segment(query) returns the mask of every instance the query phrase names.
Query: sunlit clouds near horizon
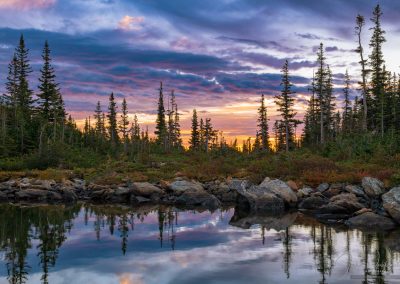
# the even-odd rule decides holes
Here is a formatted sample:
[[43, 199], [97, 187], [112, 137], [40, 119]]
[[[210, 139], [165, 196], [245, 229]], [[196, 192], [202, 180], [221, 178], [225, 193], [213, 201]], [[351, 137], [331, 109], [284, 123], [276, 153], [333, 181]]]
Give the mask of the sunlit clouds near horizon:
[[358, 56], [354, 51], [357, 45], [354, 30], [356, 14], [365, 15], [367, 23], [363, 33], [364, 45], [367, 49], [371, 33], [368, 29], [373, 8], [377, 3], [381, 4], [383, 13], [382, 23], [387, 39], [384, 48], [387, 70], [399, 73], [397, 47], [400, 43], [400, 30], [397, 23], [400, 15], [400, 2], [387, 0], [382, 1], [342, 0], [307, 1], [303, 0], [269, 1], [233, 0], [212, 1], [100, 0], [0, 0], [0, 83], [5, 83], [8, 65], [19, 37], [23, 33], [30, 52], [31, 63], [34, 71], [31, 76], [31, 88], [37, 90], [37, 80], [41, 63], [41, 52], [45, 40], [49, 41], [57, 76], [66, 103], [67, 111], [81, 124], [94, 110], [98, 100], [106, 111], [109, 93], [113, 91], [119, 104], [126, 97], [131, 118], [137, 113], [140, 123], [152, 133], [154, 128], [159, 82], [164, 82], [165, 98], [174, 89], [181, 114], [183, 133], [188, 133], [192, 109], [197, 108], [200, 117], [210, 117], [215, 127], [224, 132], [225, 137], [243, 139], [255, 135], [257, 122], [257, 110], [261, 93], [266, 95], [270, 127], [278, 115], [273, 97], [280, 91], [280, 69], [287, 58], [296, 92], [296, 110], [300, 120], [303, 116], [309, 96], [308, 87], [315, 67], [316, 49], [320, 42], [324, 43], [327, 61], [332, 70], [338, 107], [341, 107], [344, 72], [348, 69], [352, 80], [352, 98], [357, 94], [359, 75]]

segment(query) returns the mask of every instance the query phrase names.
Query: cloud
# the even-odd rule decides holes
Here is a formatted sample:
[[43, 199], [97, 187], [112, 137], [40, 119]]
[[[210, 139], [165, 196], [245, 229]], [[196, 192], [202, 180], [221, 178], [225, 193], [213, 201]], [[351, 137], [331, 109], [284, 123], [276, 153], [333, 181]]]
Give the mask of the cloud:
[[56, 0], [1, 0], [0, 3], [0, 9], [9, 9], [22, 10], [26, 10], [36, 8], [45, 8], [51, 6], [55, 4]]
[[144, 21], [144, 17], [140, 16], [138, 17], [134, 17], [127, 15], [126, 15], [119, 21], [118, 26], [118, 28], [122, 30], [139, 30], [143, 27], [141, 25]]

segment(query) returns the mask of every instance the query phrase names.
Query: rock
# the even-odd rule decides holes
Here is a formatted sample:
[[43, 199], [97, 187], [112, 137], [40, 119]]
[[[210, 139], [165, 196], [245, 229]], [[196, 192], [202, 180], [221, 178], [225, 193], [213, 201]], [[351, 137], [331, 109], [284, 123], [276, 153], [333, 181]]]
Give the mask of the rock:
[[238, 199], [239, 205], [242, 206], [246, 205], [250, 211], [255, 212], [281, 212], [285, 210], [285, 205], [283, 200], [268, 189], [264, 187], [254, 186], [254, 185], [247, 189], [243, 188], [237, 191], [239, 195]]
[[284, 182], [278, 179], [272, 180], [268, 178], [266, 178], [258, 187], [265, 188], [274, 194], [282, 199], [287, 205], [292, 206], [296, 205], [298, 200], [297, 201], [297, 196], [295, 192]]
[[312, 193], [315, 191], [312, 188], [308, 187], [304, 187], [298, 191], [297, 190], [297, 194], [298, 198], [302, 198], [307, 197]]
[[383, 216], [381, 216], [372, 212], [367, 212], [351, 218], [346, 221], [345, 224], [352, 228], [356, 228], [375, 231], [384, 230], [390, 230], [395, 228], [396, 227], [396, 223], [391, 219]]
[[331, 197], [339, 195], [341, 191], [341, 189], [336, 187], [332, 187], [334, 188], [329, 188], [329, 189], [322, 192], [322, 195], [328, 198], [332, 198]]
[[60, 193], [53, 191], [48, 191], [47, 198], [48, 200], [55, 201], [59, 201], [63, 200], [63, 198]]
[[353, 194], [357, 196], [363, 197], [367, 196], [366, 195], [362, 187], [355, 185], [346, 185], [344, 189], [348, 192]]
[[170, 184], [169, 189], [173, 191], [175, 193], [180, 194], [188, 190], [201, 191], [205, 190], [204, 189], [201, 183], [194, 181], [180, 180], [176, 180]]
[[48, 191], [39, 189], [25, 189], [20, 191], [19, 191], [15, 194], [18, 199], [29, 200], [29, 199], [36, 200], [46, 200], [47, 198]]
[[372, 209], [368, 208], [363, 208], [359, 210], [354, 213], [354, 215], [357, 215], [355, 216], [363, 214], [367, 212], [373, 212]]
[[369, 177], [364, 177], [362, 180], [362, 186], [365, 192], [369, 197], [373, 197], [374, 198], [378, 197], [384, 193], [385, 193], [384, 185], [383, 182], [375, 178]]
[[221, 202], [228, 203], [234, 203], [237, 197], [237, 192], [233, 190], [230, 189], [228, 185], [224, 182], [212, 182], [214, 183], [209, 183], [207, 186], [207, 191], [211, 194], [217, 197]]
[[219, 200], [214, 196], [208, 193], [204, 190], [192, 189], [190, 189], [185, 191], [176, 199], [176, 203], [180, 205], [184, 205], [190, 207], [201, 207], [214, 210], [218, 208], [221, 204]]
[[329, 189], [329, 184], [327, 183], [323, 183], [321, 184], [317, 187], [317, 191], [322, 193], [323, 192]]
[[364, 207], [363, 205], [359, 203], [357, 197], [353, 194], [348, 193], [346, 194], [340, 194], [331, 198], [329, 203], [320, 207], [318, 211], [319, 214], [348, 214], [350, 215]]
[[266, 187], [266, 185], [272, 180], [268, 177], [267, 177], [258, 185], [261, 187]]
[[291, 180], [287, 181], [286, 183], [293, 191], [297, 192], [299, 189], [297, 183]]
[[132, 186], [132, 191], [134, 195], [149, 198], [154, 195], [161, 195], [164, 191], [160, 188], [150, 183], [146, 182], [134, 182]]
[[60, 192], [62, 196], [64, 201], [69, 202], [75, 202], [78, 198], [74, 191], [68, 188], [65, 187], [60, 189]]
[[115, 195], [119, 196], [126, 195], [130, 195], [132, 193], [133, 189], [126, 187], [118, 187], [114, 192]]
[[299, 204], [299, 208], [302, 209], [311, 210], [315, 210], [328, 203], [329, 202], [325, 199], [319, 196], [311, 196], [306, 198]]
[[0, 201], [7, 201], [8, 199], [7, 193], [0, 191]]
[[245, 180], [236, 179], [232, 179], [232, 180], [228, 182], [228, 186], [229, 190], [237, 192], [243, 189], [247, 189], [251, 187], [252, 184], [249, 181]]
[[393, 188], [388, 192], [382, 195], [383, 206], [384, 208], [393, 219], [398, 223], [400, 223], [400, 187], [397, 187]]
[[36, 188], [40, 189], [49, 190], [53, 189], [56, 184], [57, 183], [53, 180], [37, 180], [33, 182], [32, 183], [32, 188]]

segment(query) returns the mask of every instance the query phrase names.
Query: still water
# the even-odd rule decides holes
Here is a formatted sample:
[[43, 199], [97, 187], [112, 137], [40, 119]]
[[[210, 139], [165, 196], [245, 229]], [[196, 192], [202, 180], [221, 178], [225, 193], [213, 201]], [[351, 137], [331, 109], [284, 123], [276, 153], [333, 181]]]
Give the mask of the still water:
[[63, 283], [67, 284], [84, 283], [119, 283], [123, 284], [154, 283], [354, 283], [400, 283], [400, 232], [368, 233], [336, 227], [328, 227], [302, 215], [293, 213], [277, 218], [269, 216], [250, 216], [232, 209], [199, 212], [179, 210], [175, 208], [152, 206], [137, 208], [117, 206], [96, 206], [80, 204], [72, 207], [56, 206], [26, 206], [0, 205], [0, 283]]

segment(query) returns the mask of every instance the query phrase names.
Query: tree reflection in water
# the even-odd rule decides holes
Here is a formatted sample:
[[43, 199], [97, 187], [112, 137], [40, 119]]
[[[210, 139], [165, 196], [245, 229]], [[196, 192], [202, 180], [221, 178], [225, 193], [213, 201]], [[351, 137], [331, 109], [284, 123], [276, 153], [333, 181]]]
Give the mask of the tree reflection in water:
[[[74, 220], [81, 214], [84, 226], [93, 226], [94, 238], [100, 241], [105, 235], [114, 236], [120, 239], [121, 255], [126, 255], [137, 223], [146, 223], [146, 218], [151, 214], [156, 217], [158, 225], [158, 239], [160, 247], [175, 250], [179, 234], [177, 233], [179, 212], [176, 208], [161, 206], [151, 206], [135, 208], [123, 206], [112, 206], [80, 204], [68, 207], [51, 205], [25, 206], [9, 205], [0, 205], [0, 244], [7, 270], [9, 283], [26, 283], [32, 270], [27, 259], [29, 249], [37, 252], [36, 259], [41, 271], [41, 283], [49, 283], [48, 277], [51, 270], [56, 266], [60, 248], [64, 244], [73, 228]], [[262, 242], [262, 246], [270, 246], [266, 241], [272, 233], [279, 237], [279, 242], [281, 247], [282, 271], [287, 279], [292, 278], [291, 268], [300, 240], [296, 240], [296, 235], [299, 230], [308, 231], [308, 241], [311, 245], [310, 253], [314, 262], [314, 268], [319, 274], [319, 283], [326, 283], [338, 262], [345, 261], [347, 273], [352, 276], [354, 263], [358, 262], [362, 263], [363, 275], [353, 275], [363, 283], [387, 283], [385, 279], [389, 272], [393, 274], [395, 261], [399, 259], [400, 244], [399, 240], [400, 232], [384, 233], [367, 233], [326, 226], [296, 213], [289, 214], [282, 216], [267, 216], [253, 215], [237, 210], [232, 217], [229, 224], [245, 230], [252, 228], [255, 224], [260, 226]], [[336, 251], [339, 234], [343, 234], [340, 239], [346, 242], [340, 252]], [[361, 246], [360, 255], [354, 254], [351, 249], [355, 245]], [[222, 220], [222, 211], [219, 219]]]

